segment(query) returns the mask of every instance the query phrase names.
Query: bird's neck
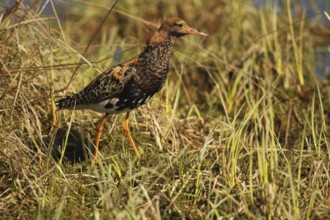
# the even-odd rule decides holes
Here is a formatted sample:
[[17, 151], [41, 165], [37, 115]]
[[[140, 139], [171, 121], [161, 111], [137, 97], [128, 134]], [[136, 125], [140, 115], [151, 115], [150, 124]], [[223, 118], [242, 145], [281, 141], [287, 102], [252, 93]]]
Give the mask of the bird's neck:
[[158, 68], [162, 72], [167, 73], [167, 71], [170, 60], [173, 50], [173, 46], [175, 38], [175, 37], [171, 36], [165, 32], [158, 30], [151, 38], [147, 43], [147, 46], [144, 51], [141, 55], [142, 55], [144, 62], [145, 65], [152, 69], [154, 68]]
[[151, 41], [151, 39], [147, 44], [147, 46], [144, 51], [145, 56], [151, 56], [160, 60], [161, 59], [169, 59], [172, 54], [173, 51], [174, 37], [166, 37], [168, 38], [164, 38], [163, 40], [156, 43], [155, 41]]
[[161, 29], [157, 31], [156, 31], [147, 43], [147, 46], [150, 47], [154, 47], [156, 46], [168, 44], [170, 41], [173, 45], [175, 38], [175, 37], [170, 35], [168, 32]]

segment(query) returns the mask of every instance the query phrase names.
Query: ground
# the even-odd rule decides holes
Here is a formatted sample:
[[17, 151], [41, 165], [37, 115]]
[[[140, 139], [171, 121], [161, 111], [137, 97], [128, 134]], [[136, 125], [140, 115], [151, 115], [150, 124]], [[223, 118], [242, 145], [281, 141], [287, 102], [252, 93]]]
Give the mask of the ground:
[[[3, 218], [40, 219], [265, 219], [330, 219], [330, 145], [329, 141], [330, 133], [330, 85], [327, 79], [318, 79], [315, 72], [316, 50], [329, 44], [329, 29], [311, 22], [327, 15], [319, 11], [312, 18], [304, 19], [304, 14], [286, 9], [279, 15], [270, 8], [256, 9], [247, 1], [184, 1], [148, 1], [141, 3], [130, 1], [119, 1], [112, 11], [110, 1], [83, 1], [61, 8], [56, 4], [50, 13], [39, 13], [43, 6], [37, 1], [33, 4], [8, 4], [0, 19], [0, 212]], [[212, 36], [207, 39], [189, 36], [176, 42], [168, 79], [164, 88], [146, 105], [132, 112], [130, 122], [131, 133], [138, 146], [142, 157], [136, 158], [121, 127], [124, 115], [114, 115], [108, 119], [101, 139], [100, 162], [93, 165], [91, 158], [97, 123], [102, 115], [91, 111], [57, 111], [54, 104], [57, 99], [80, 90], [102, 71], [141, 52], [147, 39], [165, 18], [173, 15], [183, 18], [191, 26]]]

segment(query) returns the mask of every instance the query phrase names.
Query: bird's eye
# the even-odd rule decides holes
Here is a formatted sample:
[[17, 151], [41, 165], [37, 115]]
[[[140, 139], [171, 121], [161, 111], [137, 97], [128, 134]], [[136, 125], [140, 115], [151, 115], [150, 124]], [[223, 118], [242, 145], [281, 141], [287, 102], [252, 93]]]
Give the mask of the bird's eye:
[[177, 24], [178, 27], [181, 28], [184, 26], [182, 23]]

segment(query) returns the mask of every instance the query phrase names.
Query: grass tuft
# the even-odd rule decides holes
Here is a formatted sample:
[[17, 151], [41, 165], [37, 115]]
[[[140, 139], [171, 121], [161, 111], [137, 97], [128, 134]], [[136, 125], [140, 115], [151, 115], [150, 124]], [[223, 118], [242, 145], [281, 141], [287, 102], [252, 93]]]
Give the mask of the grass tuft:
[[[256, 9], [245, 1], [210, 1], [190, 0], [184, 4], [180, 1], [121, 1], [111, 10], [114, 2], [102, 1], [96, 2], [80, 0], [61, 7], [52, 1], [45, 3], [36, 0], [31, 6], [19, 0], [13, 5], [1, 2], [0, 31], [0, 210], [3, 218], [62, 219], [94, 218], [99, 219], [177, 219], [181, 218], [194, 219], [330, 219], [329, 180], [330, 161], [329, 128], [330, 88], [328, 80], [319, 81], [315, 76], [316, 47], [328, 42], [329, 34], [325, 26], [317, 26], [304, 16], [293, 18], [294, 9], [288, 6], [281, 15], [273, 8]], [[144, 43], [164, 18], [170, 16], [182, 17], [192, 26], [211, 35], [210, 39], [187, 37], [177, 42], [165, 88], [149, 103], [131, 113], [130, 129], [141, 153], [141, 158], [136, 158], [122, 130], [121, 123], [124, 115], [110, 116], [101, 139], [100, 163], [96, 165], [90, 162], [99, 114], [89, 111], [56, 111], [54, 103], [59, 97], [79, 91], [102, 71], [139, 53]], [[52, 11], [45, 16], [43, 4], [49, 4]], [[322, 12], [317, 12], [315, 17], [324, 16]]]

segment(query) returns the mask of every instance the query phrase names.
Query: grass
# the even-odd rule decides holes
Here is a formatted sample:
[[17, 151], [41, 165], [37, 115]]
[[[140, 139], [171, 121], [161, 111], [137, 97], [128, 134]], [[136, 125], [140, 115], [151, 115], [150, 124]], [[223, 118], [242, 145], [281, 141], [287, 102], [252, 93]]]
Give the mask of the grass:
[[[319, 81], [315, 76], [315, 49], [329, 42], [329, 30], [310, 21], [325, 15], [318, 13], [313, 18], [292, 17], [292, 9], [286, 8], [281, 15], [267, 8], [259, 10], [251, 6], [245, 1], [211, 1], [189, 0], [184, 4], [180, 1], [134, 1], [119, 1], [107, 18], [111, 4], [107, 1], [75, 1], [75, 7], [54, 8], [51, 17], [41, 14], [42, 6], [38, 0], [30, 7], [22, 3], [2, 13], [0, 27], [0, 206], [2, 218], [41, 219], [265, 219], [330, 219], [330, 174], [330, 131], [329, 127], [330, 89], [328, 80]], [[56, 111], [54, 101], [63, 96], [80, 90], [103, 70], [142, 51], [144, 43], [165, 17], [171, 15], [182, 17], [192, 26], [211, 35], [209, 39], [186, 37], [176, 43], [169, 76], [164, 89], [149, 103], [131, 113], [130, 128], [141, 154], [141, 158], [136, 158], [121, 128], [122, 115], [115, 115], [108, 120], [101, 141], [101, 162], [93, 166], [90, 160], [99, 114], [91, 111]], [[62, 19], [57, 16], [60, 9], [67, 16]], [[97, 28], [106, 16], [105, 22], [97, 32]]]

